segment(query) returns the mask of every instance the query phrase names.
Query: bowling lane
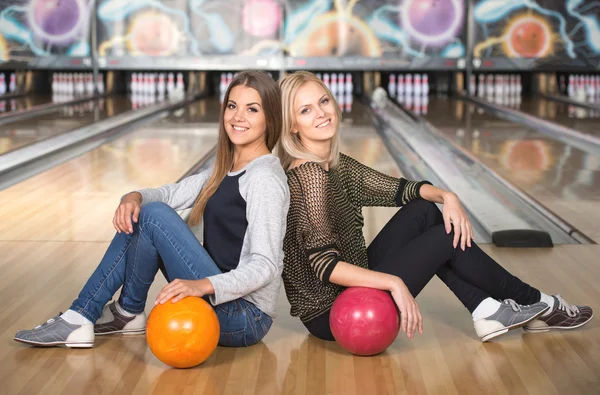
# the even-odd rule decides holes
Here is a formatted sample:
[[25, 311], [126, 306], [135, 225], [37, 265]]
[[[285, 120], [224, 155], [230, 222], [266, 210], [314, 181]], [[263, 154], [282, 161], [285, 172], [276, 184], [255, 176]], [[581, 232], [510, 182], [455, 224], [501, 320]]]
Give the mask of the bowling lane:
[[[565, 103], [547, 99], [540, 97], [534, 98], [524, 98], [522, 102], [517, 105], [516, 109], [527, 114], [585, 133], [596, 137], [600, 137], [600, 129], [598, 125], [600, 122], [600, 112], [572, 105]], [[509, 103], [508, 107], [513, 107]]]
[[[363, 105], [356, 102], [352, 103], [351, 98], [345, 98], [339, 102], [344, 102], [344, 109], [342, 125], [340, 130], [341, 136], [341, 151], [349, 155], [364, 164], [384, 173], [400, 178], [402, 174], [385, 145], [377, 133]], [[363, 211], [364, 219], [364, 230], [365, 240], [368, 245], [376, 235], [397, 211], [397, 208], [379, 207], [365, 207]]]
[[131, 110], [134, 104], [130, 98], [125, 96], [110, 96], [112, 97], [98, 99], [62, 107], [59, 112], [44, 114], [31, 118], [0, 126], [0, 155], [8, 152], [62, 133], [88, 125]]
[[9, 99], [0, 96], [0, 120], [3, 114], [9, 114], [13, 112], [21, 112], [26, 111], [31, 109], [35, 106], [53, 103], [53, 97], [50, 95], [27, 95]]
[[593, 239], [600, 240], [600, 212], [597, 207], [600, 202], [600, 157], [591, 155], [519, 124], [497, 118], [473, 104], [464, 101], [438, 98], [431, 98], [429, 102], [429, 113], [424, 117], [452, 141], [469, 151], [485, 164], [568, 222]]
[[157, 187], [177, 180], [216, 144], [219, 103], [213, 99], [195, 102], [162, 119], [142, 126], [94, 150], [0, 192], [0, 216], [3, 220], [0, 226], [0, 240], [19, 241], [108, 241], [114, 236], [112, 217], [122, 195], [132, 190], [148, 187]]

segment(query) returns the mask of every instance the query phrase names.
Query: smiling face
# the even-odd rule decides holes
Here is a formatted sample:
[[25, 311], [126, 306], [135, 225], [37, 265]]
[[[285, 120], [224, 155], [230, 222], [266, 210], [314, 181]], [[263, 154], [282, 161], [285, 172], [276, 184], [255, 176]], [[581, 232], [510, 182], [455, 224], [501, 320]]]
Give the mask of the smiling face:
[[299, 88], [294, 99], [294, 124], [292, 132], [299, 134], [302, 141], [306, 143], [313, 142], [321, 142], [332, 139], [336, 135], [338, 124], [338, 117], [333, 100], [325, 89], [319, 84], [311, 81]]
[[262, 100], [259, 94], [255, 89], [242, 85], [238, 85], [233, 88], [230, 93], [228, 102], [226, 103], [223, 118], [225, 130], [231, 142], [238, 148], [263, 143], [265, 139], [266, 123]]

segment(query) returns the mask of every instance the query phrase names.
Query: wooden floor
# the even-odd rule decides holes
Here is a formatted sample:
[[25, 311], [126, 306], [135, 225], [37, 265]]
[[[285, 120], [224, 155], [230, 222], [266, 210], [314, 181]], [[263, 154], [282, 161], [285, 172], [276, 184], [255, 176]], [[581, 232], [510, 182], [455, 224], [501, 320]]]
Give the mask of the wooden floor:
[[[31, 328], [68, 307], [106, 249], [112, 234], [110, 216], [121, 193], [132, 185], [147, 184], [150, 180], [135, 180], [136, 168], [116, 170], [110, 178], [103, 178], [110, 160], [118, 156], [118, 148], [97, 153], [95, 162], [64, 165], [0, 193], [2, 224], [0, 230], [0, 379], [2, 394], [308, 394], [593, 394], [600, 393], [600, 322], [597, 318], [580, 330], [532, 335], [516, 329], [490, 343], [482, 344], [476, 336], [470, 315], [438, 279], [434, 279], [417, 299], [423, 313], [425, 333], [412, 340], [401, 334], [385, 353], [372, 357], [353, 357], [335, 344], [310, 337], [299, 321], [289, 316], [289, 306], [282, 291], [279, 300], [278, 317], [266, 338], [256, 346], [237, 349], [219, 347], [203, 365], [187, 370], [172, 369], [159, 362], [148, 349], [144, 336], [97, 337], [94, 349], [32, 348], [12, 341], [14, 334], [21, 329]], [[547, 250], [518, 250], [483, 247], [494, 257], [517, 276], [548, 293], [560, 293], [571, 303], [584, 303], [600, 309], [600, 245], [587, 246], [562, 246]], [[372, 139], [359, 137], [345, 143], [347, 152], [384, 171], [393, 172], [385, 151]], [[365, 213], [365, 232], [369, 242], [395, 210], [391, 209], [367, 209]], [[176, 171], [168, 172], [166, 167], [155, 166], [153, 182], [161, 184], [179, 176]], [[178, 160], [193, 163], [193, 155], [180, 148]], [[161, 278], [151, 288], [150, 301], [154, 298], [165, 282]], [[118, 179], [128, 173], [132, 179]]]

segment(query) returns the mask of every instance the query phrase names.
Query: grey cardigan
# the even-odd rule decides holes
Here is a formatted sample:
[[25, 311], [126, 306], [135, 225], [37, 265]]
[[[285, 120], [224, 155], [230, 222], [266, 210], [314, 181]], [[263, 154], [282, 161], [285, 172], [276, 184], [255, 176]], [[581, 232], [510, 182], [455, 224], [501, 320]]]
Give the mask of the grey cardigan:
[[[248, 223], [237, 268], [225, 273], [208, 277], [215, 289], [215, 294], [210, 296], [211, 303], [215, 305], [242, 298], [254, 304], [271, 317], [276, 317], [276, 303], [282, 284], [283, 254], [283, 244], [290, 199], [287, 178], [278, 158], [270, 153], [253, 160], [244, 168], [229, 175], [234, 175], [246, 171], [239, 181], [240, 194], [246, 202], [246, 216]], [[184, 179], [178, 183], [165, 185], [158, 188], [144, 189], [138, 191], [142, 196], [142, 206], [151, 202], [162, 202], [177, 210], [183, 210], [192, 207], [197, 197], [212, 173], [212, 168]]]

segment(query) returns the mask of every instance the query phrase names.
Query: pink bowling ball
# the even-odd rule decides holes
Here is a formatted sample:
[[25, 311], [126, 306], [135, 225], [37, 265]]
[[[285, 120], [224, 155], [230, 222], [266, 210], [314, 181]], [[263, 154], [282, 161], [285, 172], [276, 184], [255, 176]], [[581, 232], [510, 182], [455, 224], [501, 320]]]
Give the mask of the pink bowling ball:
[[330, 312], [330, 327], [336, 341], [345, 349], [354, 354], [364, 356], [374, 355], [383, 352], [396, 338], [400, 328], [399, 314], [394, 301], [388, 293], [377, 289], [358, 287], [353, 287], [347, 289], [340, 294], [335, 301]]

